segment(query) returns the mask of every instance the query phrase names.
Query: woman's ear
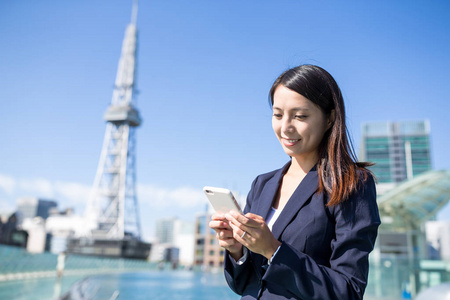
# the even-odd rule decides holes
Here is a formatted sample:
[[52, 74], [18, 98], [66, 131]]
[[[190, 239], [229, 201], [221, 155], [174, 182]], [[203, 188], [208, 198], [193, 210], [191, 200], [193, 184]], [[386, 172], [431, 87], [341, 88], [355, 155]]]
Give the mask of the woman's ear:
[[333, 109], [330, 113], [328, 119], [327, 126], [327, 130], [331, 128], [335, 120], [335, 110]]

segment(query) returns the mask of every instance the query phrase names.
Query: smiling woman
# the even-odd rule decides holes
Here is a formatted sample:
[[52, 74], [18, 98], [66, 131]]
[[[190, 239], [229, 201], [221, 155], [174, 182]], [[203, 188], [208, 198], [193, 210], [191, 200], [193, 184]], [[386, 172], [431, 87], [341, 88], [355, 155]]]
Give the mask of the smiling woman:
[[322, 68], [311, 65], [303, 65], [287, 71], [280, 75], [270, 90], [270, 98], [273, 109], [272, 127], [290, 161], [282, 168], [259, 176], [254, 180], [243, 215], [233, 211], [225, 214], [214, 214], [209, 226], [216, 231], [219, 244], [226, 249], [225, 262], [225, 275], [230, 288], [245, 299], [362, 299], [368, 278], [368, 255], [373, 249], [380, 221], [376, 199], [375, 185], [371, 174], [366, 168], [370, 163], [357, 163], [347, 135], [344, 104], [340, 90], [332, 76]]
[[334, 120], [334, 109], [331, 114], [325, 115], [319, 107], [300, 94], [289, 89], [282, 85], [279, 85], [274, 92], [273, 116], [272, 123], [273, 129], [284, 150], [289, 156], [302, 161], [311, 165], [311, 167], [318, 161], [318, 155], [317, 150], [325, 133], [330, 127]]
[[[322, 115], [326, 120], [326, 130], [322, 133], [321, 140], [316, 150], [318, 156], [317, 169], [320, 174], [319, 191], [326, 190], [330, 195], [330, 206], [346, 199], [355, 189], [358, 179], [357, 168], [364, 169], [364, 176], [368, 172], [365, 168], [373, 164], [364, 162], [357, 162], [354, 152], [349, 142], [344, 102], [341, 91], [335, 80], [326, 70], [314, 65], [303, 65], [289, 70], [279, 76], [272, 86], [269, 96], [272, 106], [276, 105], [276, 100], [292, 103], [300, 101], [296, 98], [303, 98], [303, 104], [316, 112], [316, 120], [320, 123], [320, 110]], [[286, 96], [278, 92], [278, 89], [291, 92]], [[279, 99], [274, 96], [284, 96]]]

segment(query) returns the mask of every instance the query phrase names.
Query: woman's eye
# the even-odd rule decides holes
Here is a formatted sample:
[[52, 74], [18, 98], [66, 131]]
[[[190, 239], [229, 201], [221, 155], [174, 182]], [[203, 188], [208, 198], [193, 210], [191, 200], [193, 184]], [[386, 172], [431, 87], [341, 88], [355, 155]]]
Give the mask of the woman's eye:
[[307, 116], [303, 115], [295, 115], [295, 118], [301, 120], [303, 120], [307, 118]]
[[283, 116], [280, 114], [274, 114], [272, 115], [276, 118], [280, 118]]

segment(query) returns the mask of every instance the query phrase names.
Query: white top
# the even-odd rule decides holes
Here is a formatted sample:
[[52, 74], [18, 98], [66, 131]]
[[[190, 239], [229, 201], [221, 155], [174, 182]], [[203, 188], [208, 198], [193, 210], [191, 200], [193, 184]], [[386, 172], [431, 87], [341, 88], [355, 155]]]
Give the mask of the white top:
[[[266, 220], [266, 222], [270, 230], [272, 231], [272, 228], [275, 222], [279, 216], [282, 210], [280, 209], [276, 209], [272, 207], [270, 208], [269, 214]], [[237, 262], [238, 265], [242, 265], [247, 258], [248, 256], [248, 249], [245, 247], [243, 247], [243, 255]], [[271, 258], [268, 263], [269, 263], [270, 265], [271, 261], [276, 254], [280, 248], [279, 246], [278, 248]]]
[[270, 230], [272, 231], [272, 229], [273, 225], [279, 216], [281, 212], [281, 209], [276, 209], [272, 207], [270, 208], [269, 214], [266, 220], [266, 222]]

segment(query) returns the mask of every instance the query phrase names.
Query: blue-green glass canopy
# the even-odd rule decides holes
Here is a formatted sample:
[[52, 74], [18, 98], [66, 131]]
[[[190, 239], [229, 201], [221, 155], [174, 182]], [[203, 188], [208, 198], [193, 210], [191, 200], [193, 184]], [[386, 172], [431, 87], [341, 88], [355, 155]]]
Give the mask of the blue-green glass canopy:
[[419, 228], [422, 223], [435, 217], [436, 213], [450, 201], [450, 170], [441, 170], [439, 171], [429, 171], [401, 184], [392, 190], [379, 197], [378, 203], [382, 220], [383, 226], [394, 229], [410, 229]]

